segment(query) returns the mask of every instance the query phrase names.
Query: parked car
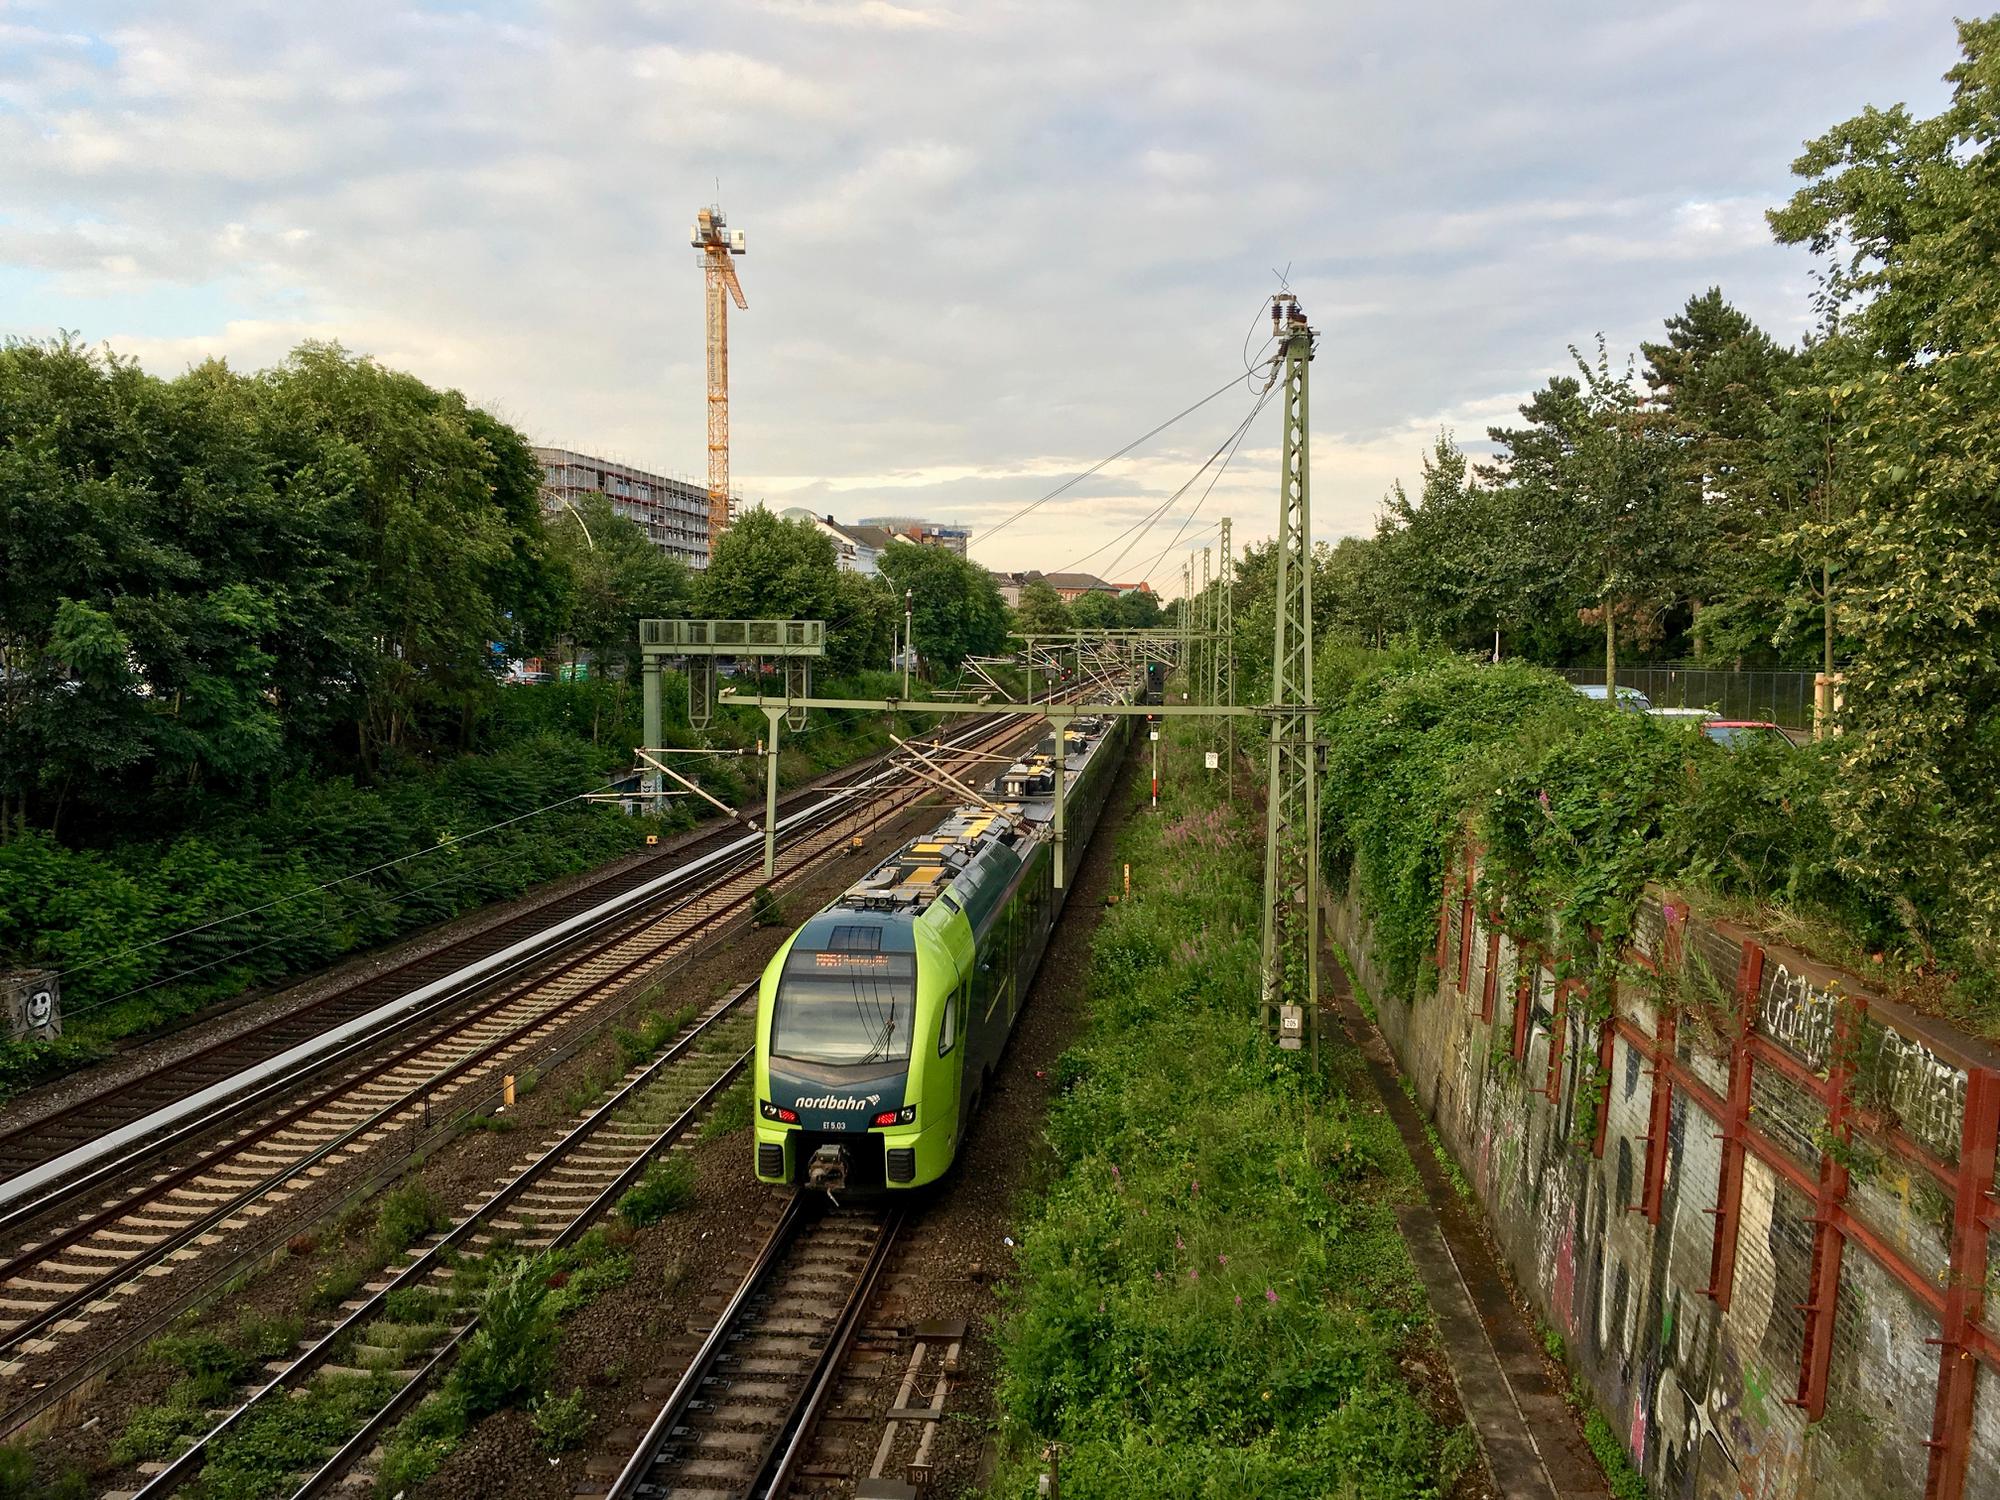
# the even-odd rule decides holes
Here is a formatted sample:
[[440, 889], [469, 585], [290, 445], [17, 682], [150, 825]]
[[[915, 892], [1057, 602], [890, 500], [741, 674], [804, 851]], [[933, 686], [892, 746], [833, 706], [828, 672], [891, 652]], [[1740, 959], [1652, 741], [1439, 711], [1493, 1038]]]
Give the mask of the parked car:
[[[1649, 697], [1635, 689], [1621, 686], [1617, 690], [1617, 706], [1624, 711], [1642, 712], [1651, 710], [1652, 706]], [[1602, 684], [1572, 684], [1573, 690], [1583, 697], [1599, 702], [1606, 702], [1608, 698], [1606, 686]]]
[[1717, 711], [1705, 708], [1669, 707], [1649, 707], [1645, 712], [1652, 717], [1698, 725], [1720, 717]]
[[1702, 723], [1702, 732], [1711, 740], [1732, 749], [1775, 741], [1791, 749], [1795, 743], [1792, 738], [1781, 726], [1769, 721], [1745, 721], [1725, 720], [1718, 717]]

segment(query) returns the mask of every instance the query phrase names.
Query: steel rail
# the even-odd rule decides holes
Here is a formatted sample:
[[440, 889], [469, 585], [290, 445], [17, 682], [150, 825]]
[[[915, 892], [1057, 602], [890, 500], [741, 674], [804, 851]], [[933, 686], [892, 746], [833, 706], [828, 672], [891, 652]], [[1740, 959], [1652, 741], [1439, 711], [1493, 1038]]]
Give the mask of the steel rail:
[[686, 1370], [641, 1439], [635, 1451], [608, 1486], [605, 1500], [635, 1500], [661, 1449], [675, 1429], [734, 1332], [734, 1326], [799, 1231], [806, 1214], [804, 1196], [794, 1193], [741, 1281], [691, 1359]]
[[[754, 982], [739, 987], [661, 1056], [571, 1128], [525, 1170], [517, 1174], [381, 1288], [372, 1293], [279, 1374], [257, 1390], [138, 1490], [137, 1497], [164, 1497], [192, 1477], [212, 1446], [261, 1403], [300, 1386], [326, 1364], [345, 1337], [362, 1329], [380, 1313], [393, 1292], [421, 1284], [451, 1254], [613, 1118], [618, 1110], [683, 1058], [757, 990]], [[634, 1160], [570, 1222], [549, 1248], [573, 1242], [587, 1223], [626, 1190], [664, 1145], [671, 1144], [725, 1088], [735, 1081], [755, 1050], [747, 1049], [727, 1064], [722, 1074], [654, 1138]], [[423, 1379], [477, 1324], [457, 1328], [443, 1348], [399, 1394], [404, 1395], [422, 1385]], [[329, 1459], [297, 1493], [315, 1494], [338, 1477]], [[340, 1458], [364, 1435], [371, 1439], [388, 1420], [387, 1407], [333, 1457]]]
[[[233, 1150], [262, 1137], [336, 1095], [410, 1062], [456, 1031], [474, 1025], [524, 997], [554, 974], [542, 973], [527, 984], [506, 988], [488, 1003], [452, 1019], [451, 1028], [421, 1038], [360, 1072], [342, 1076], [327, 1090], [250, 1136], [231, 1139], [220, 1150]], [[0, 1214], [0, 1234], [43, 1217], [174, 1147], [214, 1132], [216, 1119], [195, 1120], [82, 1178], [72, 1179], [47, 1196]], [[230, 1114], [240, 1115], [293, 1092], [298, 1084], [380, 1044], [380, 1036], [363, 1036], [298, 1074], [276, 1079], [231, 1103]], [[542, 968], [544, 955], [524, 955], [519, 961], [454, 994], [440, 997], [410, 1016], [408, 1029], [451, 1009], [473, 995], [498, 991], [519, 975]], [[613, 913], [551, 951], [557, 956], [630, 919]], [[96, 1221], [67, 1230], [57, 1239], [38, 1242], [33, 1253], [36, 1259], [63, 1243], [72, 1243], [105, 1221], [100, 1214]], [[673, 906], [647, 916], [645, 922], [660, 920], [714, 888], [712, 884], [691, 889]], [[573, 962], [586, 962], [613, 947], [628, 933], [620, 933]], [[171, 1179], [149, 1185], [149, 1195], [158, 1195], [186, 1178], [180, 1172]], [[17, 1272], [22, 1261], [18, 1258], [0, 1265], [0, 1283]]]
[[890, 1211], [812, 1372], [749, 1489], [749, 1495], [775, 1500], [784, 1494], [803, 1461], [806, 1445], [842, 1374], [864, 1312], [882, 1276], [907, 1215], [907, 1205], [897, 1204]]
[[[112, 1098], [157, 1085], [170, 1074], [181, 1073], [233, 1048], [252, 1047], [269, 1033], [296, 1026], [303, 1018], [349, 1004], [363, 991], [385, 988], [400, 976], [427, 970], [450, 973], [452, 955], [468, 952], [559, 907], [578, 905], [595, 892], [629, 888], [643, 883], [645, 867], [694, 852], [733, 832], [729, 826], [706, 826], [689, 830], [649, 857], [592, 879], [576, 889], [545, 897], [502, 920], [430, 952], [415, 954], [342, 985], [311, 1001], [175, 1057], [171, 1063], [131, 1079], [112, 1094], [100, 1092], [0, 1131], [0, 1161], [16, 1153], [22, 1142], [65, 1132], [94, 1108], [101, 1108]], [[878, 753], [830, 775], [866, 774], [893, 759], [894, 750]], [[823, 785], [809, 785], [786, 793], [780, 804], [789, 808], [827, 790]]]
[[[668, 873], [614, 895], [606, 901], [495, 952], [239, 1073], [117, 1128], [87, 1146], [76, 1148], [0, 1184], [0, 1204], [15, 1204], [0, 1213], [0, 1234], [52, 1211], [194, 1135], [211, 1132], [218, 1121], [200, 1113], [206, 1104], [228, 1103], [233, 1114], [295, 1088], [302, 1078], [346, 1059], [383, 1039], [370, 1022], [394, 1020], [398, 1030], [413, 1026], [516, 973], [570, 947], [702, 874], [761, 849], [762, 834], [748, 834], [723, 844]], [[890, 753], [877, 758], [878, 771], [780, 819], [781, 835], [791, 837], [811, 830], [807, 825], [843, 815], [853, 804], [904, 777]], [[991, 729], [991, 718], [971, 722], [948, 740], [954, 750]], [[62, 1164], [78, 1157], [80, 1170], [105, 1157], [112, 1158], [87, 1176], [72, 1177]], [[25, 1203], [18, 1202], [38, 1187], [60, 1184], [53, 1192]], [[189, 1126], [161, 1137], [185, 1119]], [[243, 1092], [269, 1082], [247, 1099]], [[144, 1141], [138, 1151], [120, 1150]]]
[[[0, 1352], [26, 1343], [131, 1278], [222, 1225], [262, 1197], [405, 1112], [424, 1104], [441, 1085], [476, 1071], [495, 1056], [557, 1020], [557, 1011], [614, 987], [694, 935], [685, 930], [666, 935], [549, 1008], [528, 1016], [490, 1041], [456, 1059], [302, 1157], [85, 1284], [0, 1336]], [[94, 1213], [0, 1267], [0, 1283], [25, 1272], [58, 1251], [83, 1240], [127, 1216], [148, 1201], [202, 1176], [219, 1162], [338, 1101], [341, 1095], [438, 1045], [444, 1038], [434, 1037], [418, 1043], [358, 1077], [347, 1078], [245, 1134], [236, 1137], [179, 1170]], [[837, 818], [806, 831], [787, 846], [787, 854], [798, 856], [782, 875], [798, 875], [828, 851], [810, 847], [812, 838], [844, 820]], [[556, 976], [545, 975], [505, 995], [467, 1020], [467, 1025], [532, 995], [535, 987]], [[591, 961], [642, 935], [644, 927], [623, 930], [592, 953], [573, 959], [571, 968]], [[755, 890], [746, 891], [709, 915], [705, 927], [751, 905]], [[738, 867], [690, 899], [718, 890], [747, 873], [758, 862], [747, 853]], [[644, 926], [670, 920], [687, 902], [668, 911], [649, 915]]]

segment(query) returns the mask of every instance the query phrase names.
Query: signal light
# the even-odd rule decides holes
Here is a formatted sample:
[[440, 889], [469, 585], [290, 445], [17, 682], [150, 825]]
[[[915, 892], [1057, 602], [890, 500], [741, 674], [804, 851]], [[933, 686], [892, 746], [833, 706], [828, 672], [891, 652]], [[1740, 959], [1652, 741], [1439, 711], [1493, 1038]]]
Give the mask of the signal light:
[[795, 1111], [775, 1105], [767, 1101], [760, 1101], [760, 1111], [765, 1119], [794, 1125], [799, 1120]]
[[882, 1111], [871, 1120], [871, 1127], [887, 1127], [901, 1124], [906, 1125], [914, 1122], [917, 1115], [917, 1106], [912, 1104], [895, 1111]]
[[871, 1123], [875, 1126], [893, 1126], [897, 1121], [897, 1111], [886, 1111], [877, 1115]]

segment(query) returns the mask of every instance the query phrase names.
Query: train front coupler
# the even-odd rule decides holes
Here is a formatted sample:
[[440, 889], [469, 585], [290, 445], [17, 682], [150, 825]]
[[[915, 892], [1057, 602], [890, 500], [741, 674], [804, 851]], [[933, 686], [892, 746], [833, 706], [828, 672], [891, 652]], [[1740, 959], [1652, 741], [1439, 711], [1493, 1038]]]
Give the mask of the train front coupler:
[[828, 1143], [820, 1146], [814, 1151], [807, 1165], [804, 1184], [809, 1188], [831, 1194], [846, 1191], [851, 1163], [848, 1147], [838, 1143]]

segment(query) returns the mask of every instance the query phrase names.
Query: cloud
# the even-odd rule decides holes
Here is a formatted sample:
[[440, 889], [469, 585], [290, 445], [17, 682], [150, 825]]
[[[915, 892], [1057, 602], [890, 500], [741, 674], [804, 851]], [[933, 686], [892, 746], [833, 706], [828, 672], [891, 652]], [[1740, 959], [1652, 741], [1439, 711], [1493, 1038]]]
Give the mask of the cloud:
[[[71, 0], [8, 9], [0, 58], [0, 329], [30, 336], [76, 327], [168, 372], [211, 354], [260, 365], [305, 337], [332, 337], [490, 404], [536, 436], [685, 474], [705, 469], [703, 291], [686, 224], [717, 193], [752, 252], [738, 265], [751, 306], [730, 320], [734, 473], [747, 491], [852, 516], [886, 507], [993, 524], [1226, 379], [1260, 343], [1263, 299], [1283, 267], [1323, 331], [1313, 390], [1316, 531], [1368, 532], [1381, 496], [1446, 423], [1471, 442], [1600, 329], [1622, 353], [1712, 282], [1786, 338], [1802, 330], [1805, 258], [1769, 243], [1760, 214], [1786, 196], [1798, 143], [1873, 102], [1935, 110], [1955, 48], [1948, 6], [1793, 0], [1757, 6], [1688, 0], [1639, 12], [1559, 0], [1505, 7], [1324, 6], [1293, 0], [1077, 6], [1034, 0], [941, 6], [913, 0], [717, 0], [708, 6], [508, 0], [437, 10], [364, 0], [334, 10], [253, 0], [179, 9]], [[1057, 566], [1107, 540], [1174, 491], [1249, 408], [1234, 395], [974, 548], [995, 567]], [[1268, 534], [1275, 503], [1276, 412], [1267, 410], [1186, 531], [1232, 514], [1240, 542]], [[1146, 537], [1163, 548], [1199, 489]]]

